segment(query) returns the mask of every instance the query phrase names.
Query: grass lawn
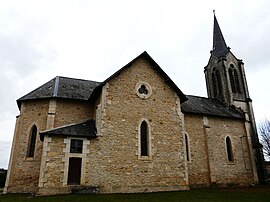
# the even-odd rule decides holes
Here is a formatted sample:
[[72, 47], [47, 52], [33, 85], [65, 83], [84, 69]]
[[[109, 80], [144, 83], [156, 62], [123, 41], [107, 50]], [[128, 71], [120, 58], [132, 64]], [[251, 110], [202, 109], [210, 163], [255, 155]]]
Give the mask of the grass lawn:
[[190, 191], [168, 192], [155, 193], [133, 194], [108, 194], [86, 195], [77, 195], [73, 194], [67, 195], [45, 196], [40, 196], [32, 197], [26, 194], [16, 194], [0, 195], [0, 202], [22, 202], [26, 201], [49, 202], [78, 202], [82, 201], [87, 202], [148, 202], [163, 202], [190, 201], [207, 202], [211, 201], [220, 202], [227, 201], [231, 202], [235, 201], [239, 202], [243, 201], [270, 202], [270, 185], [266, 186], [263, 186], [251, 188], [236, 188], [214, 189], [195, 189]]

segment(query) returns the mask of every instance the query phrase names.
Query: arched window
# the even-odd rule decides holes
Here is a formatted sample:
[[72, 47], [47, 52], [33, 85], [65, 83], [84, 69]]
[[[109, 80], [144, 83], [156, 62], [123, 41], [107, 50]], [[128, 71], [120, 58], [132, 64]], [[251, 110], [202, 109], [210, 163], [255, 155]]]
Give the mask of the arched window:
[[226, 146], [227, 154], [227, 158], [229, 162], [233, 162], [234, 160], [232, 148], [231, 140], [229, 136], [227, 136], [226, 139]]
[[235, 69], [233, 64], [231, 64], [229, 70], [229, 74], [230, 82], [233, 94], [234, 93], [241, 93], [239, 79], [238, 74], [236, 69]]
[[241, 93], [240, 89], [240, 85], [237, 72], [235, 68], [234, 70], [234, 74], [236, 87], [236, 91], [239, 93]]
[[27, 157], [34, 157], [35, 148], [36, 142], [37, 131], [37, 127], [34, 125], [31, 130], [30, 138], [29, 139], [29, 143]]
[[139, 155], [144, 156], [149, 156], [149, 149], [148, 144], [149, 146], [149, 141], [148, 126], [146, 121], [144, 121], [141, 123], [140, 130], [140, 148], [141, 154]]
[[213, 82], [212, 80], [213, 84], [214, 96], [215, 97], [217, 97], [218, 93], [218, 91], [216, 83], [216, 78], [214, 73], [212, 73], [212, 78]]
[[223, 100], [223, 90], [221, 81], [221, 77], [219, 71], [215, 68], [213, 68], [212, 77], [213, 89], [214, 93], [214, 97]]
[[186, 155], [187, 161], [190, 161], [189, 146], [189, 140], [187, 134], [185, 134], [185, 139], [186, 151]]
[[233, 93], [236, 93], [235, 80], [231, 67], [229, 70], [229, 76], [232, 90]]
[[220, 74], [218, 70], [216, 70], [216, 76], [218, 88], [218, 92], [220, 93], [218, 93], [221, 98], [222, 96], [222, 90], [223, 92], [222, 87]]

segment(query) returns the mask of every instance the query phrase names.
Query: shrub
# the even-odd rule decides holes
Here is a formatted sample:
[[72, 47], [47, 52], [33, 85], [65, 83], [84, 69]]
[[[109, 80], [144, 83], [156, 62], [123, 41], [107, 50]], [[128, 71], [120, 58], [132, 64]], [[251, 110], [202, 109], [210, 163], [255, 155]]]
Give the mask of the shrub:
[[5, 182], [7, 173], [7, 170], [3, 169], [0, 169], [0, 188], [4, 187], [5, 186]]

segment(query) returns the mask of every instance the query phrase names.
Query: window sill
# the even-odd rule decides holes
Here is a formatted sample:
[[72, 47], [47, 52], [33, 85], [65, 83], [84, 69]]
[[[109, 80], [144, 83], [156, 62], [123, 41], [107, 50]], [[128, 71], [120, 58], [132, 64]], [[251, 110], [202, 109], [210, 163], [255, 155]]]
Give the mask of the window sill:
[[141, 160], [149, 161], [152, 160], [152, 156], [138, 156], [138, 159]]
[[34, 157], [27, 157], [26, 156], [25, 161], [36, 161]]

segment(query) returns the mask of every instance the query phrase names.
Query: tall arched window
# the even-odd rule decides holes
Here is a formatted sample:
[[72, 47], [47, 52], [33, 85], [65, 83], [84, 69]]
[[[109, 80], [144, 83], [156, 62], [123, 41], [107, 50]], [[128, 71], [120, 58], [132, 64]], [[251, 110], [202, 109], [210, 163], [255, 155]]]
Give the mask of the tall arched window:
[[185, 138], [186, 150], [186, 155], [187, 161], [190, 161], [189, 146], [189, 140], [187, 134], [185, 134]]
[[239, 80], [237, 70], [235, 69], [233, 64], [231, 64], [229, 70], [229, 74], [230, 82], [233, 94], [234, 93], [241, 93]]
[[219, 71], [215, 68], [213, 68], [212, 77], [213, 89], [214, 93], [214, 97], [223, 100], [223, 90], [221, 81], [221, 77]]
[[233, 162], [234, 160], [234, 158], [232, 148], [231, 140], [229, 136], [227, 136], [226, 139], [226, 146], [227, 154], [227, 158], [229, 162]]
[[236, 93], [235, 79], [231, 68], [229, 70], [229, 76], [232, 90], [233, 93]]
[[34, 157], [35, 148], [36, 142], [37, 131], [37, 127], [34, 125], [31, 130], [30, 138], [29, 139], [29, 143], [27, 157]]
[[214, 73], [212, 73], [212, 80], [214, 93], [214, 97], [217, 97], [218, 93], [218, 91], [216, 83], [216, 78]]
[[216, 70], [216, 76], [218, 87], [219, 94], [221, 97], [222, 93], [223, 89], [222, 90], [221, 78], [220, 74], [218, 70]]
[[238, 93], [241, 93], [240, 89], [240, 85], [237, 72], [235, 68], [234, 70], [234, 75], [235, 79], [236, 89]]
[[146, 121], [144, 121], [141, 123], [140, 130], [140, 146], [141, 154], [139, 155], [144, 156], [149, 156], [149, 146], [148, 148], [149, 142], [149, 135], [148, 126]]

